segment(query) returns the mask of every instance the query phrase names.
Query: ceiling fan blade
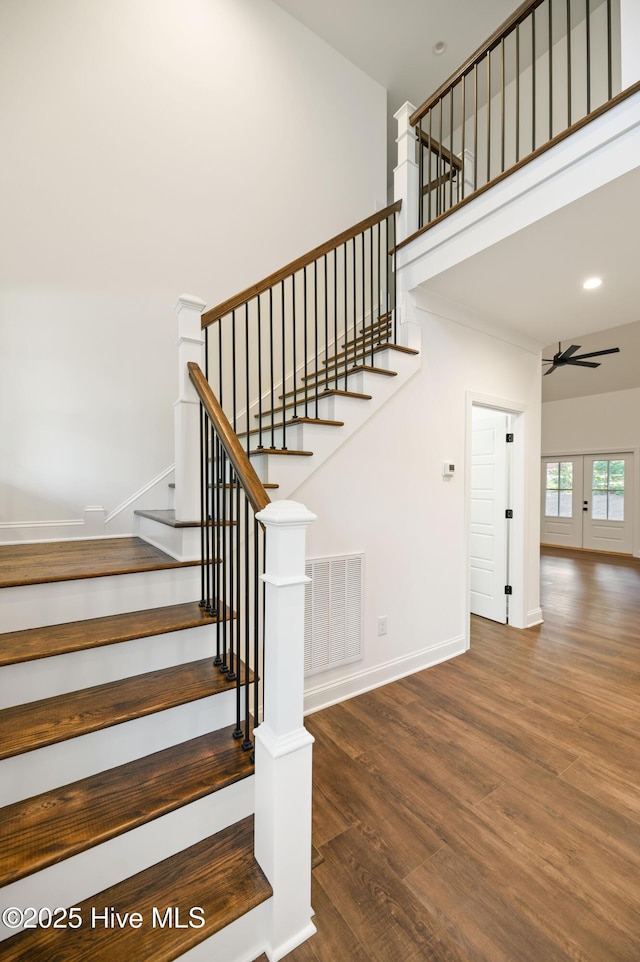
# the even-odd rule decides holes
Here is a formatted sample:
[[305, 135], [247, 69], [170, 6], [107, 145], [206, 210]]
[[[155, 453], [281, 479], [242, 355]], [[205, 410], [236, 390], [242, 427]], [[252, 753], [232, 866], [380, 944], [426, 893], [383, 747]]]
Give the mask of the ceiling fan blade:
[[585, 361], [575, 359], [571, 359], [564, 363], [573, 366], [579, 366], [591, 368], [595, 368], [601, 365], [599, 362], [595, 362]]
[[560, 355], [559, 361], [563, 362], [572, 356], [577, 351], [580, 349], [580, 345], [572, 345]]
[[587, 358], [617, 353], [621, 352], [619, 348], [611, 348], [613, 349], [608, 349], [586, 353], [581, 355], [577, 355], [573, 360], [581, 360]]
[[544, 376], [548, 375], [557, 369], [558, 365], [554, 362], [553, 362], [551, 367], [545, 372], [544, 371]]

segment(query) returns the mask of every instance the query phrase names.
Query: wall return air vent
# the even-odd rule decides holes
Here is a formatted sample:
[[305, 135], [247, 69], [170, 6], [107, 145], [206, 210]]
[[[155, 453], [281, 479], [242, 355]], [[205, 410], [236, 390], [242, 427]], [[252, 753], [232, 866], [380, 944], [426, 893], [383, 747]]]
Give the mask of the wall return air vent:
[[305, 676], [314, 675], [363, 658], [362, 644], [364, 557], [361, 553], [307, 561], [305, 571], [311, 582], [306, 586], [305, 603]]

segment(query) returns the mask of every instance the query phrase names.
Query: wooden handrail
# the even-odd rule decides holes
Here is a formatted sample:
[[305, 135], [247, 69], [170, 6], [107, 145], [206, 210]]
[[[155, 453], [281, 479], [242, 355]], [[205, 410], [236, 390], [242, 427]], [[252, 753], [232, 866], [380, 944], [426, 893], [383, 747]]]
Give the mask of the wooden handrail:
[[202, 330], [207, 327], [238, 307], [272, 287], [354, 237], [400, 210], [403, 201], [399, 200], [348, 229], [304, 255], [298, 258], [261, 281], [211, 309], [203, 313], [201, 322]]
[[235, 470], [241, 485], [255, 513], [260, 511], [271, 502], [247, 455], [198, 364], [194, 362], [188, 362], [189, 376], [202, 403], [214, 426], [227, 455]]
[[430, 138], [427, 132], [420, 130], [419, 135], [421, 143], [433, 153], [439, 156], [446, 162], [458, 170], [462, 170], [462, 160], [453, 154], [446, 148], [432, 137]]
[[522, 22], [545, 0], [527, 0], [516, 9], [472, 55], [419, 107], [414, 111], [409, 120], [410, 126], [415, 126], [420, 120], [440, 99], [444, 93], [458, 81], [477, 63], [481, 60], [499, 44], [502, 38], [508, 34], [517, 24]]

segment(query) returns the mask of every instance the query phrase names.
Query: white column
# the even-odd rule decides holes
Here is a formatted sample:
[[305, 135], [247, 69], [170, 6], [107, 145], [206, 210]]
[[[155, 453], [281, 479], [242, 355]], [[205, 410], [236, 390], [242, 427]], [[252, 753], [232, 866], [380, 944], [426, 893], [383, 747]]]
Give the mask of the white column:
[[264, 721], [255, 731], [255, 854], [274, 891], [271, 907], [271, 928], [267, 952], [270, 962], [277, 962], [316, 931], [311, 919], [311, 774], [313, 738], [303, 726], [304, 671], [304, 627], [305, 559], [306, 528], [317, 518], [301, 504], [290, 501], [273, 502], [256, 516], [266, 526], [265, 618]]
[[178, 317], [178, 398], [174, 406], [175, 466], [175, 518], [180, 521], [194, 521], [200, 519], [200, 448], [199, 425], [199, 400], [188, 375], [187, 362], [194, 361], [203, 367], [203, 350], [204, 340], [201, 328], [201, 315], [206, 306], [201, 299], [183, 294], [178, 300], [175, 307]]
[[631, 86], [640, 79], [640, 3], [636, 0], [620, 0], [621, 63], [621, 89], [625, 89]]
[[402, 207], [398, 218], [397, 239], [402, 240], [414, 233], [418, 230], [419, 191], [419, 168], [416, 162], [416, 132], [409, 122], [409, 118], [416, 108], [410, 103], [406, 101], [394, 116], [398, 123], [398, 162], [394, 172], [394, 200], [402, 200]]

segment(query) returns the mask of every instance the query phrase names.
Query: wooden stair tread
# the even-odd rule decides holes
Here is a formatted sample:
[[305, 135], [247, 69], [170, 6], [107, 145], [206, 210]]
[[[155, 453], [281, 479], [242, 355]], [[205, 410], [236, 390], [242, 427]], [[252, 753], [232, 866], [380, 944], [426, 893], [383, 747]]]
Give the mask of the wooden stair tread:
[[[303, 380], [329, 381], [346, 377], [359, 372], [367, 372], [392, 377], [397, 375], [396, 371], [364, 364], [357, 364], [351, 367], [345, 367], [337, 365], [333, 365], [324, 369], [303, 377]], [[297, 390], [304, 391], [304, 387]]]
[[[170, 962], [270, 897], [273, 891], [253, 855], [253, 818], [250, 817], [77, 904], [84, 924], [76, 929], [39, 929], [23, 932], [0, 944], [0, 959], [4, 962], [113, 962], [118, 959], [136, 962]], [[152, 922], [154, 906], [162, 913], [169, 906], [179, 906], [181, 924], [188, 923], [190, 906], [202, 907], [205, 922], [203, 928], [154, 928]], [[142, 927], [108, 928], [90, 925], [92, 907], [101, 912], [112, 906], [119, 914], [139, 912], [143, 919]]]
[[163, 815], [253, 774], [254, 768], [249, 755], [232, 736], [232, 727], [206, 734], [147, 756], [13, 804], [0, 810], [0, 885], [6, 885]]
[[7, 665], [108, 645], [179, 630], [217, 623], [217, 619], [208, 614], [197, 602], [188, 602], [170, 606], [148, 609], [55, 625], [9, 632], [0, 635], [0, 667]]
[[[333, 388], [328, 390], [323, 390], [318, 396], [318, 400], [332, 396], [349, 397], [366, 400], [371, 400], [373, 395]], [[296, 401], [292, 400], [286, 404], [267, 411], [262, 411], [262, 417], [266, 416], [296, 407], [302, 408], [305, 402], [300, 400]], [[315, 396], [308, 400], [309, 405], [315, 403], [316, 400]], [[260, 415], [255, 415], [256, 420]]]
[[[174, 528], [192, 528], [194, 527], [201, 528], [201, 520], [183, 521], [179, 521], [175, 519], [175, 509], [157, 509], [153, 510], [137, 509], [133, 513], [139, 517], [143, 517]], [[229, 525], [230, 521], [221, 522], [219, 521], [215, 523], [221, 525]]]
[[211, 657], [159, 670], [5, 709], [0, 712], [0, 759], [19, 754], [197, 700], [229, 690], [234, 684], [213, 665]]
[[133, 537], [33, 544], [8, 545], [0, 547], [0, 588], [133, 573], [196, 565], [196, 561], [181, 562], [139, 538]]
[[370, 355], [385, 350], [390, 350], [411, 355], [418, 355], [419, 351], [414, 349], [395, 344], [384, 342], [372, 347], [368, 347], [364, 350], [360, 350], [356, 347], [345, 350], [323, 361], [323, 364], [329, 366], [339, 359], [363, 360]]
[[[312, 424], [326, 426], [335, 426], [340, 427], [344, 426], [344, 421], [308, 417], [304, 416], [292, 418], [285, 422], [279, 421], [259, 427], [237, 434], [241, 438], [258, 434], [262, 431], [263, 435], [269, 433], [272, 429], [277, 430], [281, 429], [283, 426], [287, 428], [302, 424]], [[264, 487], [270, 487], [266, 483]], [[276, 485], [271, 486], [276, 488]]]
[[283, 448], [276, 448], [264, 447], [251, 450], [248, 453], [249, 457], [266, 454], [269, 455], [281, 455], [286, 456], [291, 455], [309, 457], [313, 455], [313, 452], [309, 451]]

